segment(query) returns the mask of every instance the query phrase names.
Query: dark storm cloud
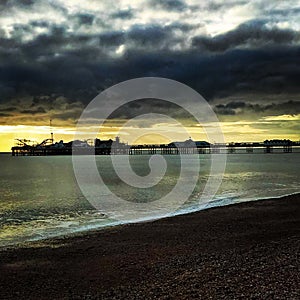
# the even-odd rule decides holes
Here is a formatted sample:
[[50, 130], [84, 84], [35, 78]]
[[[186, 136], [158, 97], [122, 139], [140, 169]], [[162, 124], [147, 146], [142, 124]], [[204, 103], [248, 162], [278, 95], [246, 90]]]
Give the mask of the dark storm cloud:
[[176, 36], [175, 31], [183, 32], [181, 33], [188, 35], [190, 31], [201, 26], [192, 25], [184, 23], [178, 22], [174, 22], [174, 23], [164, 26], [156, 24], [150, 25], [135, 25], [129, 30], [124, 34], [125, 42], [132, 43], [136, 46], [143, 47], [145, 52], [157, 51], [163, 49], [167, 51], [175, 44], [179, 42], [186, 43], [184, 36], [180, 37]]
[[222, 115], [226, 115], [224, 116], [230, 115], [234, 115], [237, 113], [232, 109], [228, 108], [224, 105], [222, 104], [220, 104], [216, 106], [215, 111], [217, 114]]
[[78, 14], [74, 16], [75, 18], [76, 19], [77, 19], [79, 24], [82, 25], [92, 25], [95, 18], [95, 16], [91, 14], [85, 13], [80, 13], [82, 14]]
[[293, 115], [300, 114], [300, 101], [295, 101], [289, 100], [291, 101], [287, 101], [280, 103], [271, 103], [267, 104], [261, 103], [248, 103], [241, 101], [236, 101], [230, 102], [226, 104], [220, 104], [216, 105], [214, 109], [217, 114], [222, 115], [238, 115], [254, 113], [262, 113], [266, 115], [268, 114], [273, 115], [280, 115], [284, 114], [289, 115]]
[[235, 102], [230, 102], [224, 105], [225, 104], [219, 104], [215, 106], [215, 110], [218, 114], [225, 115], [235, 115], [236, 113], [236, 109], [241, 109], [246, 107], [248, 105], [244, 102], [238, 101], [233, 101]]
[[164, 27], [156, 25], [151, 25], [153, 26], [133, 26], [133, 28], [128, 32], [127, 37], [130, 41], [134, 42], [139, 45], [148, 46], [152, 48], [154, 48], [160, 45], [164, 41], [168, 42], [170, 38], [170, 31], [166, 30]]
[[25, 6], [29, 5], [29, 6], [35, 3], [37, 1], [33, 0], [19, 0], [14, 2], [17, 2], [22, 5], [26, 5]]
[[0, 106], [0, 111], [3, 112], [15, 112], [16, 111], [16, 107], [9, 107], [1, 108]]
[[15, 96], [16, 93], [14, 88], [11, 86], [9, 86], [9, 83], [5, 82], [4, 85], [0, 84], [0, 103], [3, 102], [4, 102], [11, 97]]
[[160, 114], [167, 114], [171, 117], [176, 118], [176, 117], [183, 118], [189, 118], [191, 117], [189, 113], [179, 106], [175, 104], [168, 101], [157, 99], [139, 99], [141, 100], [136, 100], [128, 103], [120, 107], [110, 115], [109, 119], [129, 119], [137, 117], [143, 114], [153, 113]]
[[279, 94], [283, 92], [299, 93], [300, 67], [300, 47], [273, 47], [269, 52], [264, 49], [248, 50], [234, 50], [214, 56], [204, 55], [194, 50], [188, 50], [183, 52], [163, 51], [128, 50], [123, 57], [112, 59], [103, 55], [101, 60], [101, 52], [94, 49], [84, 49], [69, 51], [56, 56], [51, 53], [51, 43], [49, 43], [48, 54], [40, 53], [37, 47], [26, 46], [22, 53], [29, 61], [44, 54], [45, 62], [19, 63], [15, 64], [11, 61], [0, 67], [0, 78], [2, 85], [6, 87], [8, 97], [12, 97], [12, 92], [34, 94], [56, 93], [65, 95], [70, 98], [75, 97], [85, 102], [90, 100], [103, 89], [115, 83], [132, 78], [144, 76], [159, 76], [174, 79], [187, 84], [194, 88], [209, 100], [215, 97], [225, 97], [233, 93], [249, 93], [254, 92], [275, 93]]
[[300, 12], [300, 8], [298, 7], [296, 7], [292, 9], [289, 8], [285, 9], [272, 9], [269, 11], [269, 15], [273, 16], [288, 17], [292, 15], [298, 15]]
[[111, 15], [112, 18], [117, 19], [122, 19], [124, 20], [133, 18], [134, 14], [133, 11], [128, 9], [129, 10], [123, 10], [116, 12], [112, 14]]
[[243, 108], [247, 105], [246, 104], [245, 102], [237, 101], [235, 102], [229, 102], [226, 106], [231, 109], [234, 109]]
[[13, 7], [17, 6], [22, 7], [29, 7], [33, 5], [36, 1], [34, 0], [1, 0], [0, 5], [0, 9], [7, 9], [9, 7]]
[[194, 37], [192, 43], [195, 47], [205, 51], [214, 52], [222, 52], [236, 47], [243, 46], [241, 47], [250, 46], [261, 46], [271, 44], [287, 44], [299, 41], [300, 40], [300, 36], [299, 32], [292, 31], [287, 29], [271, 28], [266, 27], [265, 22], [259, 21], [253, 21], [242, 24], [235, 29], [226, 33], [212, 38], [202, 36]]
[[277, 114], [284, 114], [293, 115], [300, 114], [300, 101], [286, 101], [288, 102], [278, 103], [272, 103], [263, 107], [264, 111], [268, 111], [273, 112]]
[[148, 4], [150, 7], [159, 8], [170, 11], [179, 11], [179, 12], [184, 10], [188, 7], [186, 3], [184, 1], [178, 0], [150, 0]]
[[120, 31], [112, 31], [110, 32], [101, 34], [100, 36], [99, 34], [99, 41], [101, 45], [105, 47], [116, 46], [121, 44], [125, 42], [125, 36], [124, 32]]
[[37, 114], [41, 114], [46, 113], [46, 110], [42, 107], [37, 107], [33, 109], [29, 109], [21, 110], [20, 113], [23, 114], [33, 114], [33, 115]]
[[[172, 29], [189, 30], [189, 25], [177, 23], [166, 28], [159, 26], [134, 26], [129, 32], [113, 31], [92, 35], [70, 35], [65, 27], [53, 25], [48, 28], [49, 32], [38, 36], [34, 40], [23, 43], [18, 37], [1, 39], [0, 54], [4, 63], [0, 66], [0, 78], [2, 83], [0, 87], [3, 91], [2, 96], [11, 97], [14, 91], [20, 93], [37, 94], [47, 92], [56, 92], [88, 99], [104, 88], [109, 84], [114, 83], [136, 74], [140, 74], [144, 71], [137, 69], [142, 67], [140, 59], [144, 60], [145, 72], [152, 72], [151, 67], [161, 65], [162, 61], [156, 57], [158, 53], [147, 55], [143, 51], [135, 50], [128, 51], [127, 59], [123, 57], [119, 58], [110, 58], [105, 49], [116, 47], [125, 42], [133, 43], [137, 47], [147, 46], [149, 51], [161, 44], [167, 43], [172, 37]], [[134, 60], [139, 61], [139, 66], [129, 66], [128, 64], [135, 64]], [[158, 61], [153, 65], [154, 60]]]
[[[300, 58], [299, 33], [290, 29], [280, 29], [275, 26], [268, 26], [265, 19], [249, 21], [226, 33], [212, 37], [205, 35], [194, 36], [196, 31], [201, 32], [201, 20], [195, 25], [178, 19], [165, 23], [129, 24], [127, 29], [113, 28], [107, 22], [105, 16], [117, 22], [127, 22], [138, 15], [138, 11], [132, 9], [109, 11], [100, 16], [89, 11], [83, 11], [79, 13], [71, 13], [65, 8], [51, 4], [56, 9], [68, 20], [55, 24], [48, 20], [36, 20], [28, 22], [16, 22], [10, 35], [6, 34], [4, 30], [0, 31], [0, 103], [4, 104], [0, 110], [4, 115], [14, 99], [29, 97], [25, 105], [17, 103], [16, 114], [42, 114], [51, 111], [62, 118], [70, 118], [71, 112], [77, 112], [102, 90], [116, 83], [136, 77], [157, 76], [178, 80], [194, 88], [210, 101], [216, 98], [224, 98], [236, 94], [273, 94], [290, 93], [295, 94], [300, 93]], [[267, 110], [286, 112], [286, 106], [298, 110], [291, 104], [274, 108], [265, 108], [271, 103], [260, 103], [254, 106], [242, 101], [219, 104], [215, 107], [221, 115], [233, 115], [244, 111]], [[160, 1], [149, 1], [149, 6], [164, 10], [163, 14], [169, 11], [174, 12], [189, 11], [188, 6], [184, 1], [176, 0]], [[244, 5], [245, 1], [209, 2], [209, 10], [224, 10], [237, 5]], [[153, 102], [137, 107], [133, 106], [128, 110], [127, 115], [153, 107], [167, 109], [165, 106]], [[6, 7], [10, 7], [11, 3], [20, 6], [32, 6], [34, 1], [6, 1]], [[283, 15], [285, 13], [273, 10], [273, 14]], [[64, 100], [56, 100], [62, 95]], [[59, 114], [59, 110], [67, 112]], [[49, 98], [41, 97], [47, 94]], [[76, 105], [72, 107], [73, 100]]]
[[32, 21], [31, 20], [30, 25], [34, 27], [38, 27], [45, 28], [50, 27], [50, 24], [48, 22], [44, 21]]
[[52, 94], [51, 96], [47, 95], [43, 96], [26, 97], [15, 99], [7, 103], [0, 105], [0, 114], [2, 118], [0, 120], [0, 125], [17, 125], [20, 121], [26, 125], [28, 122], [28, 117], [35, 116], [29, 124], [35, 123], [48, 124], [49, 118], [56, 119], [56, 125], [63, 124], [68, 126], [74, 124], [82, 112], [83, 106], [81, 102], [72, 100], [58, 95]]
[[215, 1], [208, 1], [207, 4], [207, 9], [210, 11], [217, 11], [226, 9], [230, 9], [230, 8], [246, 4], [249, 2], [246, 0], [242, 0], [240, 1], [221, 1], [223, 2]]

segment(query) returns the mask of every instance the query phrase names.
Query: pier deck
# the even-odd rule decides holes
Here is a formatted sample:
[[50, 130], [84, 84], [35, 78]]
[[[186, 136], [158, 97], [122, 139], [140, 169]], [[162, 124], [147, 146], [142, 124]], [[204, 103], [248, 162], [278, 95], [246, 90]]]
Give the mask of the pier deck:
[[113, 147], [103, 147], [99, 148], [91, 146], [89, 147], [75, 147], [57, 148], [49, 146], [43, 147], [18, 146], [12, 147], [12, 156], [40, 156], [63, 155], [119, 155], [152, 155], [156, 154], [165, 155], [174, 155], [185, 154], [189, 155], [196, 154], [235, 154], [233, 153], [241, 154], [246, 153], [244, 154], [273, 153], [285, 153], [300, 152], [300, 145], [268, 145], [261, 143], [243, 144], [232, 145], [234, 144], [219, 145], [213, 144], [208, 147], [171, 147], [167, 145], [137, 145], [117, 148]]

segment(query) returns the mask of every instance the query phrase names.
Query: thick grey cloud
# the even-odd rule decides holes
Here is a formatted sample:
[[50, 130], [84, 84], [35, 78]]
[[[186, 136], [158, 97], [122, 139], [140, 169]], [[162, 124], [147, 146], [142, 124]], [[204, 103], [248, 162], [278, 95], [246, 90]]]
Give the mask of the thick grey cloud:
[[95, 18], [95, 16], [91, 14], [86, 13], [83, 13], [75, 15], [75, 18], [79, 21], [77, 22], [81, 25], [92, 25]]
[[30, 7], [37, 1], [33, 0], [2, 0], [0, 3], [0, 8], [4, 9], [3, 10], [8, 8], [9, 7], [13, 7], [17, 6], [22, 7]]
[[128, 103], [120, 107], [110, 115], [109, 119], [125, 119], [125, 120], [137, 117], [140, 115], [152, 113], [163, 114], [167, 114], [171, 117], [176, 118], [186, 119], [191, 118], [190, 114], [181, 107], [175, 104], [168, 101], [157, 99], [139, 99], [141, 100], [136, 100]]
[[[89, 48], [82, 48], [67, 51], [55, 56], [55, 44], [49, 43], [48, 53], [41, 52], [43, 47], [39, 44], [32, 46], [26, 45], [22, 54], [31, 63], [17, 62], [7, 59], [7, 63], [0, 66], [0, 79], [2, 83], [3, 97], [11, 98], [16, 94], [33, 94], [58, 93], [71, 97], [79, 98], [84, 102], [89, 100], [103, 89], [115, 83], [132, 78], [144, 76], [160, 76], [175, 79], [187, 84], [194, 88], [210, 100], [216, 97], [223, 97], [236, 93], [252, 93], [256, 92], [271, 93], [299, 93], [300, 67], [300, 48], [296, 46], [273, 47], [267, 51], [263, 48], [252, 50], [232, 50], [222, 54], [212, 56], [208, 54], [205, 55], [194, 50], [180, 51], [147, 51], [143, 49], [129, 50], [121, 57], [111, 58], [99, 49]], [[110, 44], [119, 44], [118, 39], [124, 37], [113, 34], [109, 39]], [[41, 57], [45, 61], [37, 62], [32, 61], [37, 57]], [[141, 44], [144, 41], [137, 39]], [[49, 40], [46, 38], [41, 41]]]
[[266, 46], [272, 44], [278, 45], [283, 44], [288, 44], [300, 41], [300, 33], [289, 29], [269, 28], [266, 26], [265, 22], [259, 21], [252, 21], [242, 24], [235, 29], [226, 33], [212, 38], [202, 36], [194, 37], [192, 42], [195, 47], [205, 51], [216, 52], [223, 52], [229, 49], [240, 47], [251, 47]]
[[[49, 118], [56, 119], [57, 121], [57, 125], [62, 124], [70, 126], [75, 124], [76, 121], [82, 112], [83, 106], [81, 102], [72, 100], [55, 94], [50, 95], [33, 96], [26, 96], [15, 99], [7, 103], [0, 104], [0, 115], [1, 113], [0, 125], [15, 125], [20, 123], [20, 121], [26, 124], [34, 122], [34, 123], [47, 124], [49, 123]], [[33, 120], [28, 122], [29, 116], [33, 116]]]
[[135, 13], [131, 10], [129, 9], [125, 10], [121, 10], [116, 12], [112, 14], [111, 15], [112, 18], [117, 19], [122, 19], [124, 20], [133, 18], [134, 14]]
[[260, 113], [273, 115], [275, 116], [284, 114], [289, 115], [293, 115], [300, 114], [300, 101], [295, 101], [291, 100], [286, 102], [278, 103], [271, 103], [267, 104], [259, 103], [248, 103], [241, 101], [232, 101], [226, 104], [219, 104], [215, 106], [215, 112], [220, 115], [239, 115], [248, 114], [253, 113], [251, 114]]
[[156, 25], [152, 25], [154, 26], [135, 26], [128, 32], [127, 37], [129, 40], [135, 43], [140, 46], [153, 48], [159, 47], [162, 43], [168, 43], [172, 39], [170, 31], [165, 29], [164, 27]]
[[[202, 19], [190, 19], [181, 17], [195, 12], [186, 2], [178, 0], [168, 1], [149, 1], [142, 15], [138, 8], [124, 7], [117, 9], [110, 5], [101, 14], [91, 6], [82, 11], [70, 10], [71, 2], [66, 6], [51, 2], [49, 18], [37, 19], [30, 14], [49, 7], [45, 1], [2, 1], [3, 10], [1, 16], [8, 16], [13, 7], [21, 12], [20, 21], [9, 24], [5, 17], [0, 32], [0, 110], [1, 114], [14, 114], [14, 111], [5, 111], [15, 105], [17, 114], [41, 114], [65, 109], [55, 99], [61, 96], [67, 99], [68, 112], [59, 115], [68, 119], [73, 111], [77, 117], [81, 102], [81, 108], [102, 90], [116, 83], [135, 77], [154, 76], [166, 77], [180, 81], [194, 88], [210, 101], [221, 99], [238, 94], [260, 95], [259, 103], [255, 106], [247, 102], [235, 102], [219, 104], [215, 107], [219, 114], [230, 115], [258, 110], [287, 112], [298, 111], [296, 106], [288, 102], [287, 94], [296, 95], [300, 93], [300, 47], [299, 32], [290, 25], [292, 19], [300, 13], [300, 8], [291, 9], [273, 6], [268, 8], [273, 21], [264, 13], [267, 4], [257, 1], [254, 11], [261, 10], [261, 16], [245, 21], [234, 28], [212, 36], [206, 33], [206, 29], [211, 25], [213, 18], [208, 22]], [[210, 14], [243, 7], [252, 3], [248, 1], [209, 1], [205, 8]], [[263, 95], [275, 95], [284, 105], [276, 104], [276, 110], [267, 106], [273, 104], [265, 100]], [[156, 10], [168, 20], [163, 22], [152, 20], [145, 10], [152, 8], [150, 15]], [[25, 105], [12, 101], [16, 99], [42, 99], [46, 94], [49, 98], [40, 103], [28, 100]], [[51, 19], [54, 13], [58, 14], [57, 18]], [[195, 1], [194, 10], [198, 7]], [[77, 107], [72, 107], [73, 101]], [[24, 10], [28, 15], [24, 17]]]
[[150, 0], [148, 5], [152, 7], [159, 8], [161, 8], [165, 10], [178, 11], [182, 11], [186, 9], [188, 7], [185, 1], [179, 0]]
[[230, 8], [238, 6], [247, 4], [250, 1], [244, 0], [239, 1], [237, 0], [233, 1], [227, 0], [229, 1], [208, 1], [207, 3], [207, 7], [209, 11], [217, 11], [221, 10], [230, 9]]
[[38, 106], [40, 107], [37, 107], [33, 109], [29, 109], [21, 110], [20, 113], [23, 114], [33, 114], [31, 115], [40, 114], [46, 113], [46, 110], [42, 107]]
[[98, 35], [99, 39], [100, 46], [106, 47], [117, 46], [125, 42], [125, 36], [124, 32], [120, 31], [112, 31]]

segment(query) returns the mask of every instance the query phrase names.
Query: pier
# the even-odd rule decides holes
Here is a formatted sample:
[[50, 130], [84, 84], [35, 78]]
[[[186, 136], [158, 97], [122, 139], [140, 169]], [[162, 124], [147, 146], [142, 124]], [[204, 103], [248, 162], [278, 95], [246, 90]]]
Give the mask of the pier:
[[195, 142], [191, 140], [176, 143], [148, 145], [149, 144], [137, 145], [130, 145], [120, 142], [118, 136], [115, 141], [111, 140], [101, 140], [97, 139], [94, 141], [74, 141], [66, 143], [62, 141], [54, 144], [53, 139], [47, 139], [39, 144], [30, 143], [30, 141], [18, 139], [17, 145], [11, 148], [12, 152], [12, 156], [40, 156], [63, 155], [138, 155], [152, 155], [156, 154], [165, 155], [177, 155], [182, 154], [186, 155], [201, 154], [246, 154], [265, 153], [267, 154], [300, 152], [300, 142], [293, 142], [289, 140], [267, 140], [263, 142], [239, 143], [231, 143], [221, 144], [217, 143], [211, 144], [204, 141]]

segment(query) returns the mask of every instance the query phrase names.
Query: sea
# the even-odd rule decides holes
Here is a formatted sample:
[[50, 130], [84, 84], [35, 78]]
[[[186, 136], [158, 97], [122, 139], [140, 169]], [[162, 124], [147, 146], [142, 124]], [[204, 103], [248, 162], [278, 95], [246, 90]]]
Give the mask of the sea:
[[[75, 175], [71, 156], [25, 156], [13, 157], [9, 154], [3, 152], [0, 156], [0, 247], [11, 246], [28, 241], [35, 241], [100, 228], [138, 221], [133, 218], [118, 218], [108, 214], [101, 207], [101, 201], [105, 200], [105, 194], [99, 197], [99, 205], [96, 209], [82, 192]], [[268, 198], [274, 198], [300, 192], [300, 153], [234, 153], [227, 155], [225, 171], [223, 175], [221, 184], [210, 201], [203, 203], [199, 202], [201, 194], [208, 179], [211, 175], [211, 158], [210, 154], [188, 155], [191, 168], [196, 163], [200, 162], [199, 178], [195, 187], [188, 200], [167, 215], [183, 214], [216, 206], [225, 206], [231, 204]], [[96, 156], [95, 162], [104, 183], [109, 189], [113, 193], [132, 203], [154, 201], [171, 192], [179, 177], [180, 169], [180, 156], [167, 154], [164, 158], [167, 166], [167, 170], [162, 180], [153, 187], [142, 188], [129, 186], [125, 183], [112, 171], [113, 167], [110, 156]], [[145, 176], [151, 171], [149, 167], [150, 155], [130, 156], [130, 162], [132, 169], [139, 176]], [[155, 210], [150, 218], [156, 219]]]

